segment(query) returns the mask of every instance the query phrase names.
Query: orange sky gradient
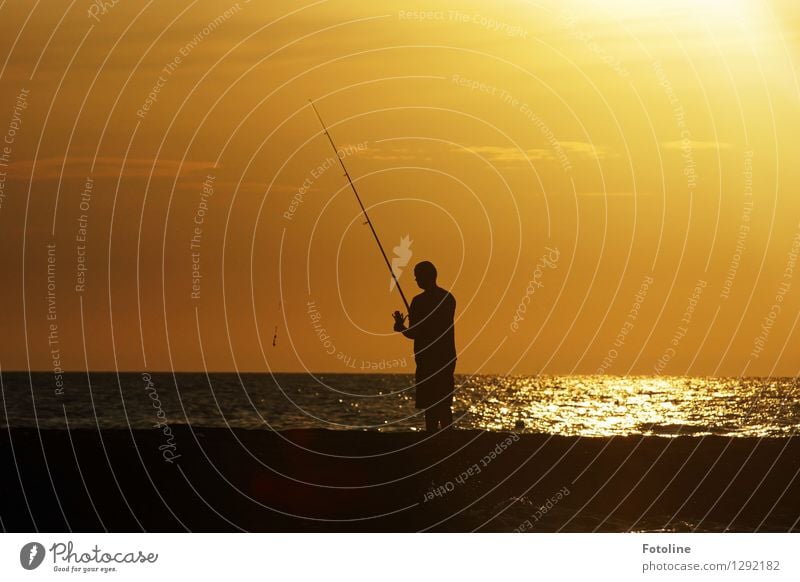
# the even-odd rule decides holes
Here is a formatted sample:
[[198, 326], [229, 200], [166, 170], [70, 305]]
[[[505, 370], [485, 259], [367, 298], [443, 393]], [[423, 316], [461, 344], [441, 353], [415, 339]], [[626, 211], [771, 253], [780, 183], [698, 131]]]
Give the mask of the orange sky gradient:
[[0, 156], [1, 370], [141, 370], [413, 372], [412, 344], [393, 332], [391, 312], [403, 305], [309, 104], [313, 98], [339, 146], [391, 260], [405, 235], [413, 242], [399, 281], [409, 298], [415, 294], [413, 263], [430, 259], [457, 300], [458, 373], [539, 374], [797, 375], [800, 368], [800, 195], [800, 88], [796, 67], [800, 37], [800, 8], [794, 0], [499, 2], [229, 2], [80, 4], [6, 1], [0, 12]]

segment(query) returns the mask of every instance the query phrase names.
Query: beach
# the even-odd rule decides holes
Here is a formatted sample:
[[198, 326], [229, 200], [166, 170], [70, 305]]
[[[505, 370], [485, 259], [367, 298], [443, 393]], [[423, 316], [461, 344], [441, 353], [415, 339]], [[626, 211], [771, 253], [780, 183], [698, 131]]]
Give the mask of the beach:
[[338, 431], [311, 429], [276, 431], [173, 426], [149, 429], [68, 430], [4, 429], [0, 434], [0, 461], [3, 478], [0, 514], [5, 531], [102, 531], [417, 532], [545, 532], [698, 531], [785, 532], [797, 530], [800, 517], [800, 447], [796, 438], [662, 437], [652, 436], [584, 437], [467, 430], [447, 431], [433, 435], [417, 432]]

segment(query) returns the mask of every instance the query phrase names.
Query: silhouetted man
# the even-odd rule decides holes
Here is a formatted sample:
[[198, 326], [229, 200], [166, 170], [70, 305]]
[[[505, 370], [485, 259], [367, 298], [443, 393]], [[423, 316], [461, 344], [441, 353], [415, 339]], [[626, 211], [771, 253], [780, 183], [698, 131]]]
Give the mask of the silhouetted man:
[[398, 311], [394, 313], [394, 330], [413, 340], [416, 365], [416, 408], [425, 409], [426, 430], [433, 431], [452, 425], [452, 408], [456, 359], [454, 336], [454, 317], [456, 302], [454, 297], [436, 284], [437, 272], [432, 262], [424, 261], [416, 265], [414, 271], [416, 282], [423, 291], [412, 300], [408, 316], [409, 328], [405, 326], [405, 316]]

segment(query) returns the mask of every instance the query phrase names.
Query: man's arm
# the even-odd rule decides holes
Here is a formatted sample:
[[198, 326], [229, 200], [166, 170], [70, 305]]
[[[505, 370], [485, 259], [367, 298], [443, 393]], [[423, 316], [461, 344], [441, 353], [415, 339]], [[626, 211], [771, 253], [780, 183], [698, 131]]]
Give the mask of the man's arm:
[[416, 332], [415, 327], [414, 329], [413, 326], [400, 330], [405, 337], [411, 339], [415, 339]]
[[406, 317], [396, 312], [400, 317], [399, 319], [397, 315], [395, 315], [395, 320], [394, 331], [403, 333], [402, 334], [406, 337], [410, 339], [414, 339], [416, 330], [412, 327], [406, 327], [404, 322]]
[[404, 316], [397, 310], [394, 314], [395, 322], [394, 327], [394, 331], [401, 332], [406, 337], [410, 339], [415, 339], [416, 331], [414, 324], [416, 320], [414, 312], [414, 301], [413, 299], [409, 309], [408, 321], [409, 323], [409, 327], [405, 326], [406, 317]]

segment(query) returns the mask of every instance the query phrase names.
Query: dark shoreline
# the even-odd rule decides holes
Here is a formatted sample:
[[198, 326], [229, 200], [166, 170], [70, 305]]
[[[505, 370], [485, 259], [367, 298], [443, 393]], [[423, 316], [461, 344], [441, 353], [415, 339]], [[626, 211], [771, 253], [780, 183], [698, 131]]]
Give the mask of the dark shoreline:
[[[426, 434], [303, 429], [275, 432], [238, 429], [198, 428], [175, 425], [171, 442], [160, 430], [102, 430], [70, 430], [0, 429], [0, 461], [3, 479], [0, 512], [4, 531], [307, 531], [405, 532], [410, 531], [744, 531], [786, 532], [800, 529], [800, 441], [794, 438], [646, 437], [587, 438], [456, 430], [428, 438]], [[177, 455], [171, 463], [165, 460], [165, 450]]]

